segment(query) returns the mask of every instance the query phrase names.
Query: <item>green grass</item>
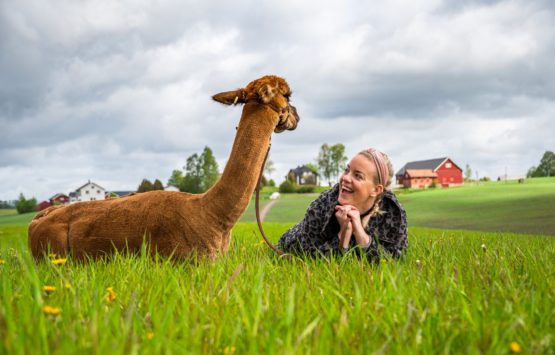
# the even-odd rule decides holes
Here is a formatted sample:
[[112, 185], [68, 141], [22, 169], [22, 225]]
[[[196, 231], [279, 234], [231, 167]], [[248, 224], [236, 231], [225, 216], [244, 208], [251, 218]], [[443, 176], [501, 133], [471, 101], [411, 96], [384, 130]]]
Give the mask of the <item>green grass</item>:
[[[27, 248], [27, 225], [34, 214], [0, 216], [0, 353], [237, 353], [475, 353], [508, 354], [512, 342], [519, 343], [524, 353], [555, 354], [555, 320], [553, 282], [555, 274], [555, 239], [533, 231], [551, 231], [554, 179], [535, 179], [522, 185], [492, 183], [479, 186], [409, 193], [399, 195], [409, 214], [409, 251], [404, 259], [372, 265], [351, 255], [328, 259], [280, 259], [263, 244], [254, 223], [239, 223], [234, 229], [229, 253], [215, 261], [174, 262], [143, 256], [115, 256], [109, 260], [81, 263], [70, 260], [64, 265], [56, 266], [49, 262], [34, 263]], [[266, 219], [288, 223], [265, 223], [265, 230], [274, 242], [291, 225], [301, 219], [308, 205], [317, 195], [283, 195]], [[503, 227], [521, 230], [532, 235], [454, 230], [445, 228], [490, 228], [496, 230]], [[416, 223], [433, 224], [450, 221], [443, 229], [418, 228]], [[43, 314], [45, 305], [60, 308], [58, 316]], [[114, 302], [107, 302], [108, 287], [112, 287], [116, 295]], [[254, 220], [253, 206], [249, 206], [245, 219]], [[42, 290], [46, 284], [57, 289], [49, 295]], [[268, 203], [268, 191], [261, 202]]]
[[17, 214], [17, 211], [14, 209], [0, 209], [0, 217], [3, 216], [7, 216]]
[[[473, 185], [443, 189], [397, 191], [397, 197], [407, 212], [409, 226], [428, 227], [434, 228], [518, 233], [527, 234], [555, 235], [555, 177], [553, 178], [543, 178], [527, 179], [524, 184], [519, 184], [515, 181], [482, 183], [478, 185]], [[300, 221], [303, 217], [309, 204], [318, 196], [314, 194], [282, 194], [276, 205], [271, 209], [266, 218], [266, 222], [283, 222]], [[254, 206], [252, 201], [247, 212], [243, 217], [242, 221], [255, 221]]]
[[[55, 266], [48, 262], [36, 264], [30, 258], [26, 245], [26, 228], [22, 226], [1, 226], [0, 247], [0, 353], [232, 353], [402, 353], [509, 353], [511, 342], [517, 342], [526, 353], [553, 353], [555, 340], [552, 331], [555, 327], [553, 286], [555, 247], [554, 238], [477, 232], [447, 231], [411, 228], [410, 250], [405, 259], [373, 266], [352, 256], [329, 259], [279, 259], [261, 242], [253, 223], [241, 223], [234, 230], [229, 254], [213, 262], [205, 261], [175, 263], [143, 257], [116, 256], [112, 260], [80, 263], [69, 260], [65, 265]], [[267, 232], [275, 241], [291, 224], [266, 224]], [[61, 308], [61, 315], [47, 316], [41, 309], [45, 305]], [[110, 304], [106, 299], [108, 287], [113, 287], [117, 298]], [[48, 295], [41, 290], [44, 285], [54, 285], [57, 290]]]
[[36, 214], [35, 212], [28, 213], [22, 214], [18, 214], [13, 210], [0, 210], [1, 211], [12, 211], [11, 213], [5, 212], [7, 213], [0, 213], [0, 225], [15, 225], [24, 224], [26, 225], [30, 223], [33, 218]]
[[[300, 194], [292, 193], [294, 194], [281, 194], [267, 215], [265, 221], [270, 222], [287, 223], [293, 221], [300, 221], [303, 217], [309, 204], [318, 197], [318, 193]], [[255, 212], [255, 201], [253, 196], [247, 209], [241, 219], [241, 222], [252, 222], [256, 221]], [[262, 210], [269, 201], [269, 194], [261, 194], [260, 203], [260, 209]]]
[[553, 178], [544, 178], [526, 179], [524, 184], [520, 184], [515, 181], [486, 183], [476, 186], [475, 185], [445, 189], [431, 189], [417, 193], [399, 194], [399, 199], [407, 211], [409, 225], [439, 228], [490, 231], [555, 235], [555, 177]]

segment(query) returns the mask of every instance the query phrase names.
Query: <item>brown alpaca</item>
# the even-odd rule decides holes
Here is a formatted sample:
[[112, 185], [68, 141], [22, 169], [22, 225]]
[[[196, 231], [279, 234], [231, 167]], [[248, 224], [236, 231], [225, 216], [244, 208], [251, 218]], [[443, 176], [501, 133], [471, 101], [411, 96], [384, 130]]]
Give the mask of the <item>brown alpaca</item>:
[[231, 229], [245, 211], [256, 186], [258, 176], [269, 145], [272, 133], [295, 129], [299, 120], [296, 109], [289, 104], [290, 90], [285, 80], [276, 76], [265, 76], [248, 84], [246, 88], [214, 95], [212, 99], [227, 105], [242, 103], [244, 107], [229, 160], [219, 181], [209, 190], [202, 194], [194, 194], [165, 191], [154, 191], [126, 196], [122, 198], [99, 201], [82, 202], [64, 206], [53, 206], [37, 214], [29, 226], [29, 245], [33, 256], [38, 260], [49, 251], [58, 255], [72, 254], [77, 260], [89, 256], [93, 258], [109, 254], [115, 250], [135, 252], [139, 251], [144, 241], [149, 246], [152, 253], [183, 258], [193, 253], [213, 259], [228, 251]]

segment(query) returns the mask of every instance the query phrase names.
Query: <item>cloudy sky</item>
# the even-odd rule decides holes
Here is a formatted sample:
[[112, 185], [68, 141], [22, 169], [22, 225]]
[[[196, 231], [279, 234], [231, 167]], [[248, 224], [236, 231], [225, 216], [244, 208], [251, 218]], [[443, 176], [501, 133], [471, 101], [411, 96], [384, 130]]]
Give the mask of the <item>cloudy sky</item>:
[[397, 171], [408, 161], [448, 156], [463, 167], [467, 164], [481, 176], [524, 176], [529, 167], [538, 163], [545, 150], [555, 150], [555, 4], [550, 0], [475, 1], [471, 0], [359, 1], [223, 1], [1, 0], [0, 11], [0, 200], [15, 199], [21, 193], [43, 200], [58, 192], [68, 193], [90, 179], [110, 190], [134, 190], [143, 178], [167, 180], [173, 169], [182, 168], [188, 156], [208, 146], [214, 151], [221, 169], [227, 161], [241, 109], [217, 104], [209, 98], [217, 92], [235, 89], [264, 74], [275, 74], [285, 77], [294, 91], [292, 99], [302, 119], [296, 131], [274, 135], [271, 156], [277, 170], [270, 176], [280, 183], [288, 169], [314, 161], [322, 144], [344, 143], [349, 156], [366, 147], [374, 146], [389, 154]]

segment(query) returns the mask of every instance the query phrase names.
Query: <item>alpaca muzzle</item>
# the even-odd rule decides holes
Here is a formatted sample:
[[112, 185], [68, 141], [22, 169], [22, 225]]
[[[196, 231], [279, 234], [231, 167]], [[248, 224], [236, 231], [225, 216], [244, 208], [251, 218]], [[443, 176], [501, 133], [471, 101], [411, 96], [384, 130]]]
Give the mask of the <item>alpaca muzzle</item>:
[[276, 111], [279, 115], [279, 121], [274, 131], [276, 133], [280, 133], [286, 130], [295, 130], [300, 120], [295, 107], [291, 105], [289, 105], [281, 109], [281, 112]]

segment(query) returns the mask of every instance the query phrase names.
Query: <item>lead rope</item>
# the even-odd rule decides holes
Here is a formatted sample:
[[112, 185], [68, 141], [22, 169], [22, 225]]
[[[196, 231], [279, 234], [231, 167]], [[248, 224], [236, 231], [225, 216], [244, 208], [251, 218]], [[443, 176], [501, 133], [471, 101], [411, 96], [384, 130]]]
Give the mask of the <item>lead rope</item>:
[[270, 144], [266, 153], [261, 169], [258, 180], [256, 189], [255, 208], [257, 223], [261, 234], [264, 240], [269, 247], [280, 256], [286, 255], [269, 241], [263, 229], [262, 222], [260, 217], [259, 204], [259, 196], [261, 187], [261, 183], [264, 169], [269, 153], [272, 144]]

